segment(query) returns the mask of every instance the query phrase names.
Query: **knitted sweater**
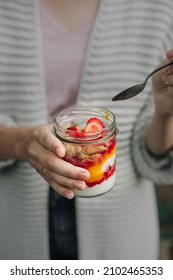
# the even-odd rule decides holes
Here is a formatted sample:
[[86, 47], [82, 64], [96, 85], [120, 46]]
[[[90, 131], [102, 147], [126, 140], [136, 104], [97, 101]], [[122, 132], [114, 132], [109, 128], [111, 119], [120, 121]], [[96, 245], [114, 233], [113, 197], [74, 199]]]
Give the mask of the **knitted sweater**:
[[[173, 5], [172, 0], [148, 0], [144, 1], [134, 0], [101, 0], [87, 52], [84, 69], [82, 74], [77, 103], [86, 106], [94, 105], [107, 107], [115, 113], [120, 130], [117, 139], [117, 177], [116, 184], [112, 191], [100, 197], [89, 199], [77, 198], [77, 221], [80, 259], [153, 259], [158, 257], [159, 234], [158, 229], [157, 211], [153, 183], [173, 184], [173, 154], [171, 153], [165, 158], [160, 160], [153, 158], [147, 153], [144, 143], [145, 128], [152, 114], [152, 99], [151, 86], [149, 82], [143, 93], [133, 99], [115, 103], [111, 101], [112, 96], [125, 88], [142, 81], [145, 77], [160, 61], [165, 56], [165, 52], [173, 47], [173, 19], [172, 15]], [[47, 110], [43, 71], [40, 26], [37, 0], [0, 0], [0, 123], [10, 126], [29, 127], [47, 122]], [[27, 162], [12, 160], [0, 161], [0, 259], [49, 259], [48, 206], [48, 185]]]

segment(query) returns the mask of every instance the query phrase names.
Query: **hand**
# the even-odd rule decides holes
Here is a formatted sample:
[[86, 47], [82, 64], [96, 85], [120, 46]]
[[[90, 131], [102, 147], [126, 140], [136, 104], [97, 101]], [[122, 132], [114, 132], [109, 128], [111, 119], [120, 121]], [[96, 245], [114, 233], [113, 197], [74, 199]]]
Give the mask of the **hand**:
[[[149, 150], [154, 154], [158, 156], [164, 156], [168, 154], [172, 150], [173, 146], [173, 67], [172, 65], [163, 69], [155, 74], [152, 79], [153, 83], [153, 91], [155, 106], [155, 111], [150, 123], [146, 132], [146, 144]], [[163, 64], [168, 63], [173, 57], [173, 49], [167, 52], [166, 59], [161, 63]]]
[[44, 125], [34, 128], [30, 128], [26, 130], [25, 136], [22, 144], [20, 148], [20, 153], [24, 159], [28, 161], [39, 173], [49, 184], [53, 189], [61, 195], [65, 197], [70, 199], [74, 197], [74, 189], [78, 189], [81, 190], [85, 189], [86, 185], [84, 181], [89, 178], [89, 172], [83, 168], [77, 167], [63, 160], [65, 154], [65, 150], [64, 146], [61, 141], [56, 138], [51, 132], [52, 125]]
[[[155, 105], [156, 112], [160, 114], [172, 115], [173, 113], [173, 65], [172, 65], [163, 69], [159, 72], [153, 76], [153, 90]], [[167, 58], [161, 63], [164, 64], [168, 62], [172, 59], [173, 61], [173, 49], [166, 53]]]

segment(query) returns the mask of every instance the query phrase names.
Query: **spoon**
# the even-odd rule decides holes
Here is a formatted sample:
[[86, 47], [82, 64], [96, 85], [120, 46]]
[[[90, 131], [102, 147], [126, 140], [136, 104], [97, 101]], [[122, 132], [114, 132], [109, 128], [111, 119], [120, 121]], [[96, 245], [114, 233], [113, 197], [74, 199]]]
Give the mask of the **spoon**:
[[173, 64], [173, 61], [170, 61], [170, 62], [157, 68], [149, 74], [146, 78], [143, 83], [139, 84], [137, 84], [121, 92], [113, 97], [112, 100], [113, 101], [123, 100], [131, 98], [137, 95], [144, 90], [145, 87], [149, 78], [154, 74], [164, 68], [168, 66]]

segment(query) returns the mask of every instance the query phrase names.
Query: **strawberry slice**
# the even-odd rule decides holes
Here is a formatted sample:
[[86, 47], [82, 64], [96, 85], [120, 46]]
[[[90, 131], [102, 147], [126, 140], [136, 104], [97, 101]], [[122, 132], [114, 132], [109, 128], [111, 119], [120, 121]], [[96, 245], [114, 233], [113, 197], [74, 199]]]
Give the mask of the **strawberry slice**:
[[[87, 136], [86, 133], [88, 131], [90, 136], [95, 135], [97, 135], [99, 130], [101, 130], [105, 128], [105, 127], [102, 121], [97, 118], [93, 117], [94, 118], [91, 118], [87, 121], [86, 126], [85, 128], [80, 128], [75, 125], [72, 126], [68, 128], [68, 134], [72, 137], [77, 137], [82, 138]], [[98, 136], [99, 136], [99, 138], [103, 137], [103, 136], [105, 132], [103, 132], [101, 131]]]
[[68, 128], [68, 132], [71, 137], [84, 137], [85, 136], [83, 131], [81, 131], [75, 126], [70, 127]]
[[87, 122], [85, 131], [88, 132], [95, 132], [99, 130], [104, 129], [105, 127], [102, 121], [97, 118], [93, 117], [94, 118], [90, 118]]
[[66, 128], [68, 129], [69, 136], [70, 135], [72, 134], [73, 136], [75, 131], [76, 133], [78, 130], [76, 126], [73, 126], [71, 127]]

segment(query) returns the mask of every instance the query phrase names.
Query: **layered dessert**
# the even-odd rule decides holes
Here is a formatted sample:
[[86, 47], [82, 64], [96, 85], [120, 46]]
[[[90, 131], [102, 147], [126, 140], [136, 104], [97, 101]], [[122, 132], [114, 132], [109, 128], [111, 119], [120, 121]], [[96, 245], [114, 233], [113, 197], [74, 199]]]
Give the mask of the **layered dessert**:
[[77, 166], [82, 167], [86, 169], [90, 172], [90, 179], [86, 181], [87, 188], [83, 191], [75, 190], [75, 195], [77, 196], [86, 197], [97, 196], [107, 192], [114, 186], [116, 177], [116, 164], [115, 160], [116, 154], [116, 141], [115, 135], [110, 136], [112, 137], [107, 137], [107, 134], [105, 124], [98, 118], [94, 117], [87, 120], [85, 124], [84, 123], [80, 124], [70, 123], [67, 128], [67, 132], [73, 141], [73, 138], [80, 140], [76, 143], [72, 142], [68, 142], [64, 143], [66, 151], [64, 159], [69, 162]]

